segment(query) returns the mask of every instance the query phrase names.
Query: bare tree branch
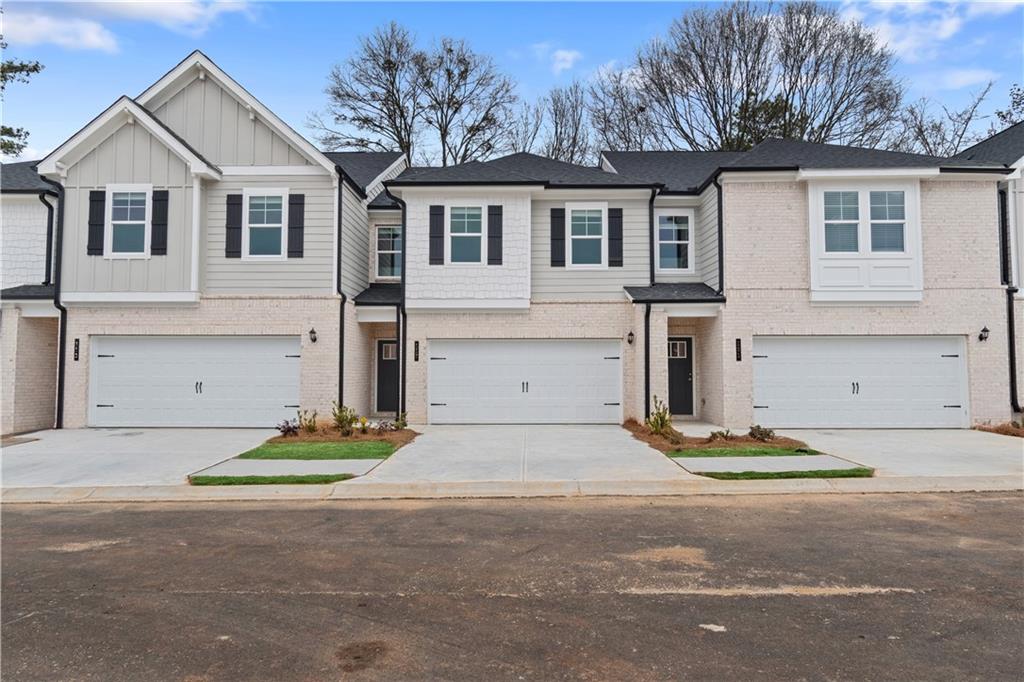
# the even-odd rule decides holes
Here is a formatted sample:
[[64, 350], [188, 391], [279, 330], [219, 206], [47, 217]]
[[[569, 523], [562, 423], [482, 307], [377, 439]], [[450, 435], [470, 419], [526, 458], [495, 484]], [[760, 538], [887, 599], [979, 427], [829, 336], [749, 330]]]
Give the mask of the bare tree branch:
[[589, 162], [592, 151], [590, 136], [586, 118], [586, 96], [583, 86], [577, 81], [568, 86], [553, 88], [547, 98], [547, 115], [548, 123], [547, 132], [542, 147], [544, 155], [550, 158], [576, 164]]
[[505, 149], [512, 153], [526, 152], [531, 153], [535, 152], [538, 138], [545, 120], [545, 110], [547, 106], [547, 99], [542, 97], [537, 101], [532, 103], [521, 101], [511, 117], [508, 124], [505, 128]]
[[990, 82], [987, 86], [973, 96], [972, 100], [961, 110], [952, 110], [943, 105], [941, 114], [932, 114], [933, 105], [927, 98], [923, 98], [906, 108], [902, 117], [902, 126], [896, 137], [889, 142], [890, 148], [901, 151], [925, 154], [938, 157], [948, 157], [956, 154], [980, 140], [983, 136], [972, 131], [973, 125], [982, 119], [979, 109], [994, 85]]
[[602, 71], [588, 87], [587, 111], [599, 146], [603, 149], [623, 151], [640, 151], [660, 148], [659, 138], [649, 110], [645, 93], [638, 87], [642, 84], [632, 70]]

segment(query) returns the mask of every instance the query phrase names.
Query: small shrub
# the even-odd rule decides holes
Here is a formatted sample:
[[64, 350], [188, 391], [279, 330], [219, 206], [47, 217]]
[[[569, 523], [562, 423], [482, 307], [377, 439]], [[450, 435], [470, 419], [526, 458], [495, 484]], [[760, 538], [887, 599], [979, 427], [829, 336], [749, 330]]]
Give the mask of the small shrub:
[[645, 423], [652, 433], [659, 435], [665, 435], [666, 431], [671, 428], [671, 415], [666, 404], [655, 395], [653, 398], [654, 408]]
[[395, 423], [389, 420], [380, 420], [375, 427], [375, 431], [380, 434], [384, 434], [396, 430]]
[[359, 426], [361, 434], [368, 434], [368, 427], [369, 421], [366, 416], [360, 416], [359, 419]]
[[714, 431], [710, 434], [708, 439], [709, 441], [728, 440], [734, 438], [734, 434], [728, 429], [721, 431]]
[[398, 416], [394, 423], [395, 430], [402, 430], [406, 429], [408, 425], [407, 420], [407, 412], [401, 412]]
[[310, 414], [308, 410], [303, 409], [297, 412], [298, 427], [307, 433], [316, 433], [317, 429], [317, 413], [315, 410]]
[[758, 425], [754, 425], [750, 427], [748, 435], [752, 439], [764, 442], [769, 442], [775, 438], [775, 433], [772, 429]]
[[276, 426], [277, 430], [284, 436], [288, 437], [293, 436], [297, 436], [299, 431], [299, 426], [297, 420], [284, 420]]
[[353, 431], [353, 426], [359, 417], [353, 409], [343, 405], [339, 405], [337, 401], [332, 401], [332, 417], [334, 425], [340, 432], [344, 436], [350, 436]]

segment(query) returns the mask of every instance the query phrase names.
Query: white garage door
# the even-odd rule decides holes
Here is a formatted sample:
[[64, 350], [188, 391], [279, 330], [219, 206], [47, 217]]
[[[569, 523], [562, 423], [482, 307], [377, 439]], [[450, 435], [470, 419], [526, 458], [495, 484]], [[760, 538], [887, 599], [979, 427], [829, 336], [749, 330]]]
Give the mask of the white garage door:
[[617, 340], [430, 340], [428, 344], [429, 372], [429, 417], [431, 423], [617, 423], [621, 421], [621, 342]]
[[90, 338], [89, 424], [95, 426], [172, 426], [271, 427], [285, 419], [294, 418], [299, 403], [300, 337], [124, 337], [98, 336]]
[[755, 422], [771, 427], [928, 428], [959, 428], [968, 426], [967, 386], [963, 339], [959, 337], [755, 337], [753, 344], [754, 381], [753, 396]]

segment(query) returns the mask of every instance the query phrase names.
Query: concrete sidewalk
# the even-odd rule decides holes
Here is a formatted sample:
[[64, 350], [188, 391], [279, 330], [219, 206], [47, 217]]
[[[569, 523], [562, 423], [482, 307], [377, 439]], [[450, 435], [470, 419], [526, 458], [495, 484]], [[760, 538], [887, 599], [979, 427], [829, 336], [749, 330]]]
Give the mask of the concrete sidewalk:
[[244, 459], [234, 458], [195, 472], [189, 476], [261, 476], [326, 475], [349, 474], [356, 476], [362, 476], [382, 462], [382, 459], [325, 459], [315, 460], [275, 459]]

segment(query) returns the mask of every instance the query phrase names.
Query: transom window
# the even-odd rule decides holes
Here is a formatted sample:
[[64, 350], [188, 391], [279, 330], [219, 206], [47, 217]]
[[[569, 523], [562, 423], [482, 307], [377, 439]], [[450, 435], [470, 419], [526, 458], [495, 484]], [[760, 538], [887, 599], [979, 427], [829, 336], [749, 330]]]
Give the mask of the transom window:
[[146, 239], [148, 219], [148, 191], [112, 191], [111, 196], [110, 222], [111, 230], [109, 255], [144, 255], [146, 251]]
[[604, 229], [606, 209], [599, 206], [582, 206], [578, 207], [568, 207], [570, 230], [570, 266], [600, 267], [606, 264], [606, 246]]
[[401, 226], [377, 226], [377, 278], [397, 278], [401, 276]]
[[669, 358], [680, 359], [685, 359], [687, 356], [687, 345], [685, 341], [680, 341], [669, 341]]
[[669, 211], [659, 212], [657, 219], [657, 259], [657, 270], [662, 271], [679, 271], [688, 272], [693, 270], [693, 266], [691, 249], [693, 234], [694, 213], [689, 210], [680, 209]]
[[284, 227], [284, 194], [254, 194], [247, 195], [247, 240], [246, 255], [253, 257], [281, 257], [284, 253], [285, 232]]
[[483, 262], [483, 207], [460, 207], [454, 206], [450, 208], [449, 221], [450, 263], [469, 263], [478, 264]]
[[903, 191], [870, 191], [871, 244], [871, 251], [876, 252], [893, 252], [902, 253], [905, 249], [905, 195]]
[[859, 223], [859, 204], [858, 191], [825, 191], [824, 196], [825, 243], [825, 251], [829, 253], [855, 253], [859, 251], [859, 241], [858, 237]]

